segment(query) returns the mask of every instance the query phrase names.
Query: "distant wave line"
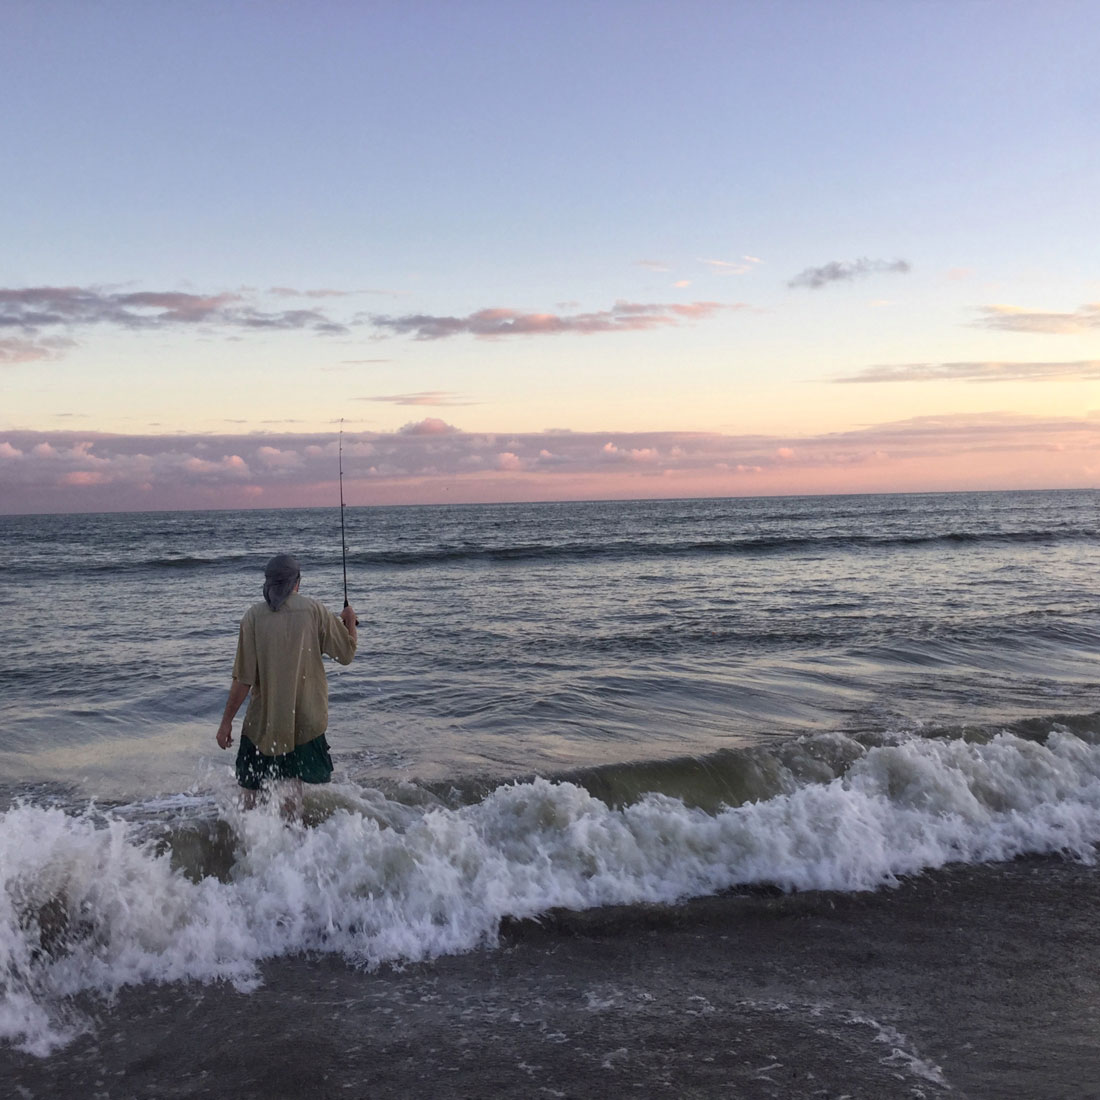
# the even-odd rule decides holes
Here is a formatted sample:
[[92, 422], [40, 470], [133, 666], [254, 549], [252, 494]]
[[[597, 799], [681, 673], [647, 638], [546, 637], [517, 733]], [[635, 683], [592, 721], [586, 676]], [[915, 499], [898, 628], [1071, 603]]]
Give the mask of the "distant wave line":
[[[959, 531], [928, 535], [856, 535], [770, 536], [661, 542], [622, 540], [611, 542], [522, 543], [494, 546], [447, 546], [419, 549], [348, 550], [348, 566], [371, 567], [404, 566], [412, 567], [465, 562], [507, 563], [589, 559], [628, 560], [675, 558], [698, 556], [793, 554], [818, 551], [832, 553], [963, 545], [1018, 545], [1100, 540], [1100, 529], [1082, 528], [1052, 531], [971, 532]], [[225, 554], [166, 556], [134, 560], [102, 561], [80, 564], [80, 573], [239, 568], [251, 570], [262, 567], [266, 556], [247, 552], [234, 552]], [[7, 567], [13, 572], [59, 574], [73, 571], [74, 562], [14, 562]], [[331, 550], [317, 554], [302, 554], [310, 569], [336, 566], [341, 558]]]

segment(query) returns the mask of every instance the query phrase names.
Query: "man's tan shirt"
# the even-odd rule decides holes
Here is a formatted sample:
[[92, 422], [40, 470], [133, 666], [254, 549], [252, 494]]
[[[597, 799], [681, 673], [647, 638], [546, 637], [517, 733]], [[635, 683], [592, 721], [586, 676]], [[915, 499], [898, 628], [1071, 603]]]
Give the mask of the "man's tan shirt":
[[251, 697], [241, 732], [265, 755], [283, 755], [325, 733], [328, 719], [327, 682], [321, 656], [327, 654], [346, 666], [353, 660], [357, 646], [341, 620], [317, 601], [292, 593], [276, 613], [263, 601], [250, 606], [241, 622], [233, 678], [251, 687]]

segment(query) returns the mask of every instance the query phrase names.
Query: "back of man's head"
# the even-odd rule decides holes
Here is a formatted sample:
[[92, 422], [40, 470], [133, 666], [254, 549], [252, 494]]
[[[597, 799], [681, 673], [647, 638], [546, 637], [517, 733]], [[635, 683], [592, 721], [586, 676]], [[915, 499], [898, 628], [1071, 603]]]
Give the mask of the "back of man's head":
[[273, 611], [277, 611], [294, 590], [300, 579], [300, 566], [298, 561], [292, 554], [277, 554], [269, 560], [265, 569], [265, 580], [263, 588], [264, 598]]

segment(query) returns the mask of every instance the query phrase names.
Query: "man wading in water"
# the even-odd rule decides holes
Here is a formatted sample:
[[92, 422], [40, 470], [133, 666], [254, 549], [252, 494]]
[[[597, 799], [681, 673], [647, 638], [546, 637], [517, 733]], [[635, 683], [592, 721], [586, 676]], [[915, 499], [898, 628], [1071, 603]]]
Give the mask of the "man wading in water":
[[319, 602], [299, 595], [300, 569], [297, 559], [285, 553], [273, 557], [265, 568], [264, 601], [253, 604], [242, 618], [229, 698], [215, 739], [223, 750], [233, 744], [232, 722], [249, 692], [252, 696], [243, 722], [236, 764], [237, 781], [244, 790], [244, 806], [251, 809], [261, 786], [276, 780], [288, 782], [282, 809], [287, 816], [300, 816], [303, 799], [303, 783], [328, 783], [333, 767], [325, 734], [328, 716], [327, 683], [322, 661], [323, 653], [346, 665], [351, 663], [358, 646], [355, 609], [347, 605], [338, 618]]

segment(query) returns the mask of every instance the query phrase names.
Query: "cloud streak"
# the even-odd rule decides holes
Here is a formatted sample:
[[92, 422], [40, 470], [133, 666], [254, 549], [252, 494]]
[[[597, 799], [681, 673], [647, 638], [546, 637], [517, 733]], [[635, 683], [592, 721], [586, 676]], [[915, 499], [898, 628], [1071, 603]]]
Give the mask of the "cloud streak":
[[700, 263], [710, 267], [715, 274], [724, 275], [743, 275], [753, 270], [755, 266], [764, 262], [756, 257], [745, 255], [736, 261], [730, 261], [719, 259], [700, 259]]
[[636, 303], [619, 300], [609, 310], [571, 314], [524, 312], [508, 308], [490, 308], [479, 310], [464, 317], [417, 314], [398, 316], [373, 315], [370, 321], [375, 327], [393, 335], [411, 336], [418, 340], [429, 341], [464, 335], [487, 338], [523, 335], [557, 335], [565, 333], [593, 334], [598, 333], [644, 331], [706, 319], [722, 312], [749, 308], [745, 304], [704, 301], [689, 303]]
[[921, 382], [950, 380], [973, 382], [1072, 380], [1077, 379], [1100, 379], [1100, 359], [1065, 362], [969, 362], [919, 363], [873, 366], [851, 375], [833, 379], [837, 383]]
[[421, 391], [416, 393], [366, 396], [355, 398], [360, 401], [388, 403], [405, 406], [428, 406], [451, 407], [470, 406], [478, 403], [465, 399], [463, 395], [447, 391]]
[[1074, 334], [1100, 329], [1100, 302], [1084, 304], [1073, 312], [1060, 312], [1033, 310], [1016, 306], [995, 304], [979, 308], [981, 316], [976, 322], [977, 326], [1007, 331], [1041, 334]]
[[353, 295], [357, 292], [326, 288], [302, 290], [286, 287], [270, 287], [268, 291], [270, 295], [281, 297], [303, 297], [316, 299], [329, 298], [341, 298]]
[[889, 273], [904, 274], [910, 272], [911, 266], [908, 261], [901, 259], [890, 261], [878, 259], [860, 258], [849, 262], [833, 261], [818, 267], [808, 267], [788, 281], [788, 287], [818, 289], [833, 283], [850, 281], [876, 274]]

